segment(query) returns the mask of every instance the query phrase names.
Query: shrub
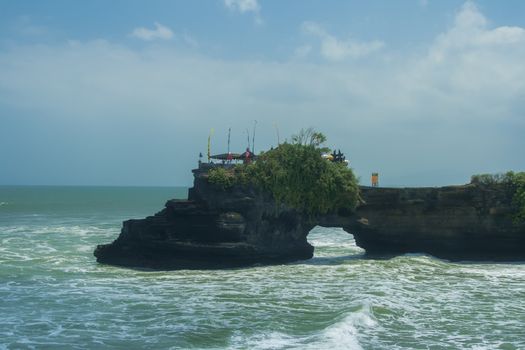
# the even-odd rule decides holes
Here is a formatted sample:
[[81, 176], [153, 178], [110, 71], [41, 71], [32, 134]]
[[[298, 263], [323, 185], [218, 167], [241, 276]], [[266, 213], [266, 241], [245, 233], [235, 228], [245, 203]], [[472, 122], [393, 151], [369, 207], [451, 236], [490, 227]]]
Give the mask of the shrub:
[[249, 173], [257, 184], [270, 191], [277, 200], [306, 213], [312, 215], [338, 211], [342, 209], [353, 210], [357, 203], [359, 190], [357, 180], [352, 171], [343, 164], [330, 162], [321, 157], [321, 150], [314, 145], [294, 144], [285, 143], [261, 156], [256, 163], [252, 165]]
[[240, 165], [229, 171], [221, 168], [210, 170], [209, 181], [225, 188], [231, 187], [234, 183], [255, 185], [271, 193], [276, 200], [307, 214], [312, 215], [355, 209], [359, 196], [358, 182], [352, 170], [344, 164], [327, 161], [321, 157], [323, 150], [320, 145], [327, 138], [322, 134], [309, 129], [293, 137], [294, 143], [285, 143], [272, 150], [260, 154], [256, 162], [246, 165]]
[[517, 173], [513, 173], [513, 184], [515, 188], [513, 199], [513, 204], [516, 206], [517, 210], [516, 214], [514, 216], [515, 223], [521, 223], [525, 222], [525, 172], [521, 172]]
[[208, 172], [208, 181], [213, 184], [224, 190], [232, 187], [236, 180], [233, 172], [221, 167], [213, 168]]
[[508, 184], [512, 184], [514, 173], [512, 172], [506, 172], [508, 173], [492, 174], [479, 174], [471, 176], [471, 183], [475, 184], [484, 185]]
[[515, 209], [513, 217], [515, 224], [524, 223], [525, 221], [525, 172], [521, 172], [515, 173], [511, 171], [503, 174], [485, 174], [473, 175], [471, 178], [471, 183], [484, 186], [505, 186], [510, 192], [512, 196], [512, 203]]

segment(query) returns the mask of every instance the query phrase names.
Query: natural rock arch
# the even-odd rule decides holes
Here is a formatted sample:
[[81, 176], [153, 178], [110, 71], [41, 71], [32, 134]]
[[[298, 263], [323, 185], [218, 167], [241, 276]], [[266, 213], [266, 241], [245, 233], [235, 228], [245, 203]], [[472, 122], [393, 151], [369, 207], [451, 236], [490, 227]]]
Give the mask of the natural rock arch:
[[216, 188], [196, 173], [194, 187], [189, 190], [188, 200], [169, 200], [160, 212], [144, 219], [124, 221], [121, 234], [113, 243], [98, 246], [94, 253], [99, 262], [125, 266], [167, 269], [192, 268], [217, 268], [243, 266], [259, 263], [267, 264], [308, 259], [312, 257], [314, 249], [307, 239], [309, 232], [317, 225], [328, 227], [341, 227], [354, 236], [357, 245], [365, 249], [368, 254], [400, 254], [412, 252], [423, 252], [450, 259], [478, 259], [485, 260], [525, 258], [525, 224], [514, 224], [510, 212], [512, 199], [505, 191], [473, 184], [435, 188], [379, 188], [361, 187], [362, 202], [353, 213], [342, 215], [330, 214], [312, 217], [275, 202], [271, 195], [251, 186], [235, 186], [227, 191]]

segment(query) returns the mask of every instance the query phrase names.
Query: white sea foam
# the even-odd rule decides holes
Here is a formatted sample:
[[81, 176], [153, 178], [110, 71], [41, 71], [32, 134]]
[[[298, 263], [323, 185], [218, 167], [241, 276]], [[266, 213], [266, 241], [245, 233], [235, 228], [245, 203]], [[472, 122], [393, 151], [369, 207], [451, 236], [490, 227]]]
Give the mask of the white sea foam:
[[364, 305], [362, 308], [355, 312], [352, 312], [334, 324], [328, 327], [322, 332], [317, 341], [308, 345], [308, 348], [314, 349], [317, 348], [343, 349], [350, 349], [352, 350], [363, 349], [359, 342], [359, 331], [362, 329], [374, 327], [377, 323], [368, 305]]
[[[525, 348], [522, 331], [525, 320], [525, 266], [521, 264], [454, 264], [424, 255], [408, 255], [386, 260], [361, 259], [352, 236], [340, 230], [317, 228], [307, 237], [316, 248], [314, 260], [299, 263], [217, 271], [140, 271], [97, 264], [91, 252], [96, 245], [117, 237], [121, 225], [65, 218], [51, 218], [42, 225], [29, 220], [0, 227], [0, 308], [4, 316], [0, 321], [0, 338], [9, 347], [72, 347], [93, 348], [101, 346], [130, 347], [139, 342], [153, 348], [316, 349], [369, 349], [446, 348], [485, 349], [498, 348], [505, 339], [505, 348]], [[36, 320], [35, 310], [47, 318]]]
[[83, 236], [94, 234], [118, 234], [119, 228], [104, 228], [96, 226], [62, 225], [24, 225], [20, 226], [0, 226], [0, 232], [7, 234], [21, 233], [24, 234], [63, 234]]
[[377, 322], [373, 316], [369, 307], [365, 305], [358, 311], [352, 312], [319, 332], [313, 334], [301, 336], [294, 336], [280, 332], [270, 332], [257, 334], [247, 337], [238, 335], [231, 338], [231, 348], [270, 349], [322, 349], [345, 350], [361, 350], [362, 346], [359, 342], [359, 330], [365, 328], [370, 328], [375, 326]]
[[230, 347], [236, 349], [252, 349], [256, 350], [279, 349], [293, 349], [300, 345], [301, 341], [300, 337], [293, 337], [280, 332], [269, 332], [267, 333], [257, 334], [246, 338], [238, 335], [232, 337]]
[[76, 249], [76, 251], [83, 253], [89, 253], [93, 251], [93, 245], [81, 245], [83, 246], [78, 246]]

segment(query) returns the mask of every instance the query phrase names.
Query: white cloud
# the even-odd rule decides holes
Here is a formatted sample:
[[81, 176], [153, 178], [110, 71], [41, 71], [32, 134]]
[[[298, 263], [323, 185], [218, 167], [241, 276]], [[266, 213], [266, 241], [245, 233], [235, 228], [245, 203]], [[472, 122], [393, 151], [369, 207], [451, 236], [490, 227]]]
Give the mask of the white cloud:
[[224, 2], [225, 6], [231, 10], [235, 10], [240, 12], [242, 13], [251, 12], [258, 13], [260, 10], [260, 6], [257, 0], [224, 0]]
[[[245, 142], [244, 129], [258, 119], [258, 150], [276, 143], [272, 123], [278, 121], [282, 138], [302, 127], [314, 126], [327, 134], [330, 144], [347, 152], [353, 166], [365, 180], [372, 171], [381, 171], [385, 185], [435, 185], [467, 181], [471, 173], [525, 169], [525, 158], [517, 156], [525, 146], [525, 65], [524, 29], [520, 27], [490, 27], [489, 22], [470, 2], [458, 11], [452, 25], [428, 45], [428, 51], [422, 54], [410, 52], [388, 60], [346, 60], [339, 64], [311, 63], [307, 59], [284, 62], [257, 60], [227, 60], [186, 53], [169, 45], [134, 49], [104, 41], [82, 42], [51, 46], [42, 45], [11, 47], [0, 52], [0, 115], [28, 116], [25, 125], [49, 125], [48, 135], [56, 135], [52, 127], [64, 125], [72, 126], [63, 134], [72, 139], [98, 140], [91, 147], [101, 148], [97, 156], [106, 157], [121, 177], [130, 183], [142, 183], [140, 169], [152, 169], [168, 183], [174, 178], [191, 179], [188, 169], [195, 165], [194, 153], [205, 152], [207, 133], [213, 126], [216, 131], [213, 147], [219, 151], [226, 142], [219, 129], [233, 126], [232, 148], [241, 149]], [[56, 153], [56, 164], [64, 163], [58, 152], [72, 152], [71, 163], [79, 162], [77, 176], [82, 177], [86, 168], [105, 169], [94, 156], [91, 164], [75, 151], [86, 152], [85, 147], [66, 140], [69, 147], [56, 144], [57, 151], [44, 153], [45, 162]], [[356, 43], [332, 38], [340, 48], [320, 52], [328, 59], [337, 59], [357, 57], [348, 47]], [[310, 22], [303, 25], [305, 32], [329, 42], [330, 36], [320, 25]], [[5, 144], [7, 138], [0, 137], [0, 151], [18, 149], [15, 143]], [[311, 57], [311, 47], [307, 45], [296, 50], [296, 54]], [[91, 127], [95, 136], [82, 138], [82, 133]], [[0, 131], [7, 135], [11, 124], [7, 123]], [[32, 137], [37, 138], [46, 133], [38, 131]], [[137, 170], [136, 178], [130, 170], [133, 165]]]
[[297, 47], [294, 51], [294, 57], [297, 58], [304, 58], [308, 56], [312, 50], [312, 46], [310, 45], [304, 45]]
[[384, 43], [380, 41], [363, 42], [353, 39], [341, 40], [328, 33], [318, 24], [314, 22], [304, 22], [302, 25], [303, 32], [314, 36], [320, 39], [320, 53], [325, 58], [332, 61], [342, 61], [348, 59], [355, 59], [369, 55], [383, 48]]
[[237, 11], [241, 13], [248, 13], [250, 12], [254, 14], [254, 20], [255, 24], [260, 25], [265, 24], [260, 14], [261, 7], [257, 0], [224, 0], [224, 5], [229, 9], [233, 11]]
[[485, 27], [487, 24], [487, 20], [484, 15], [480, 12], [475, 4], [470, 1], [465, 2], [460, 11], [456, 14], [455, 21], [455, 29], [472, 29]]
[[184, 31], [181, 36], [182, 41], [189, 46], [194, 48], [198, 48], [200, 46], [198, 41], [192, 36], [185, 31]]
[[488, 28], [488, 21], [485, 17], [472, 2], [466, 2], [456, 16], [454, 27], [439, 37], [437, 46], [442, 49], [458, 47], [469, 48], [469, 47], [514, 44], [525, 41], [525, 30], [520, 27], [513, 27], [503, 26], [492, 29]]
[[447, 56], [454, 57], [462, 53], [465, 54], [474, 52], [498, 54], [508, 50], [521, 49], [525, 41], [525, 29], [520, 27], [501, 26], [493, 29], [489, 28], [487, 19], [472, 2], [467, 1], [456, 15], [455, 19], [454, 26], [439, 36], [430, 48], [430, 57], [434, 60], [438, 62], [445, 60]]
[[142, 27], [135, 28], [131, 34], [134, 37], [142, 40], [149, 41], [158, 39], [167, 40], [171, 39], [174, 35], [171, 29], [155, 21], [155, 29], [150, 29]]
[[49, 33], [49, 29], [43, 26], [35, 24], [30, 16], [26, 15], [18, 17], [13, 25], [13, 29], [19, 34], [26, 36], [40, 37], [45, 36]]

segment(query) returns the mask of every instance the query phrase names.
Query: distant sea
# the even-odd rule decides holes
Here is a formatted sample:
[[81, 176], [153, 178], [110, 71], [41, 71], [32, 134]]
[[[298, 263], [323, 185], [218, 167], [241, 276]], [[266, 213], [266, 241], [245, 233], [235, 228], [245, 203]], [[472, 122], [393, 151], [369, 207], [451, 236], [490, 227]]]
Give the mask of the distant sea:
[[525, 264], [452, 263], [424, 255], [408, 255], [382, 260], [366, 259], [349, 234], [339, 229], [314, 228], [308, 238], [315, 247], [314, 259], [290, 264], [215, 271], [179, 271], [149, 272], [97, 264], [92, 253], [97, 244], [110, 242], [118, 237], [122, 220], [144, 217], [162, 209], [166, 199], [186, 197], [187, 188], [93, 187], [0, 187], [0, 349], [130, 349], [139, 348], [162, 349], [505, 349], [525, 349]]

